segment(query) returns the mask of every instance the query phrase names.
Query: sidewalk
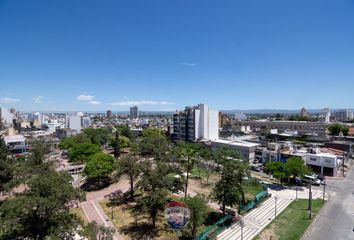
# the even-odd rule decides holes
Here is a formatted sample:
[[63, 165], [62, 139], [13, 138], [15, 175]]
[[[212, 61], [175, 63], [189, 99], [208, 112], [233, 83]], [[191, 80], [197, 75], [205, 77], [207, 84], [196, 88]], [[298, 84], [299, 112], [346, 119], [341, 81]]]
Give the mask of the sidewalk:
[[[259, 233], [274, 219], [275, 215], [275, 199], [273, 195], [272, 197], [267, 200], [255, 209], [246, 215], [243, 219], [244, 223], [243, 232], [243, 240], [252, 240]], [[219, 235], [218, 235], [217, 239], [224, 240], [232, 240], [241, 239], [241, 234], [242, 230], [239, 222], [233, 225], [229, 228], [224, 231]], [[277, 207], [277, 215], [283, 211], [293, 200], [287, 199], [278, 198], [276, 203]]]
[[[243, 217], [244, 225], [242, 230], [239, 222], [234, 224], [230, 227], [222, 232], [218, 235], [217, 239], [222, 240], [236, 240], [241, 239], [241, 233], [243, 229], [243, 240], [251, 240], [257, 236], [275, 217], [275, 213], [278, 216], [296, 197], [296, 188], [279, 188], [278, 190], [272, 189], [268, 190], [271, 195], [271, 197], [256, 208]], [[308, 189], [304, 187], [299, 187], [298, 190], [297, 197], [300, 199], [308, 199]], [[312, 195], [313, 199], [322, 198], [322, 191], [312, 189]], [[276, 205], [276, 211], [274, 210]], [[277, 197], [277, 200], [274, 199]]]
[[94, 221], [98, 223], [97, 224], [112, 228], [116, 230], [114, 238], [114, 240], [124, 240], [124, 238], [120, 235], [118, 230], [114, 225], [109, 219], [102, 208], [99, 203], [100, 200], [104, 199], [104, 196], [112, 192], [120, 189], [124, 192], [128, 190], [129, 189], [129, 185], [127, 181], [123, 180], [118, 183], [114, 184], [109, 187], [99, 191], [95, 192], [91, 192], [87, 194], [87, 201], [79, 203], [82, 208], [88, 221], [90, 222]]

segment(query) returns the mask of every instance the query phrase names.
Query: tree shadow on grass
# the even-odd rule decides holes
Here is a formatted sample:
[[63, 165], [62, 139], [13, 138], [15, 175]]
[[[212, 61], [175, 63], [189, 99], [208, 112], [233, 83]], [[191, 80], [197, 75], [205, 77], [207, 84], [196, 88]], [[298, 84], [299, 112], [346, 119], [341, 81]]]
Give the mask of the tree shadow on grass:
[[120, 232], [121, 232], [126, 235], [133, 239], [154, 239], [159, 236], [159, 229], [158, 227], [152, 228], [151, 224], [144, 222], [134, 222], [130, 224], [121, 228], [120, 227]]
[[220, 213], [212, 211], [213, 212], [208, 213], [206, 220], [205, 219], [204, 223], [206, 226], [212, 225], [219, 221], [223, 216], [222, 217], [222, 213]]

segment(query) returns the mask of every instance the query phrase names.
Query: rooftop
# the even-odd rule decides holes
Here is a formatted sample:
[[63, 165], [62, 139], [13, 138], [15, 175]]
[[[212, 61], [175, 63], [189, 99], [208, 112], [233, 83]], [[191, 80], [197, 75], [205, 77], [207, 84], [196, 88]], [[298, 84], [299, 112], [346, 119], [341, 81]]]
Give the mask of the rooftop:
[[244, 141], [233, 141], [229, 140], [217, 139], [218, 140], [213, 140], [212, 143], [219, 143], [224, 144], [237, 146], [244, 147], [255, 147], [261, 145], [257, 143], [252, 143]]

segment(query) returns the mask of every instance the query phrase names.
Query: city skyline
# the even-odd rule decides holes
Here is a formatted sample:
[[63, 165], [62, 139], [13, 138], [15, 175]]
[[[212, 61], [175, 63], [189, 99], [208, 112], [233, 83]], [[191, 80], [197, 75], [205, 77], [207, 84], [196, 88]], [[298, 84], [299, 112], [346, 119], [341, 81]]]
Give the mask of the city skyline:
[[100, 111], [126, 111], [135, 104], [143, 111], [172, 111], [200, 103], [207, 103], [210, 107], [221, 110], [274, 109], [290, 109], [353, 108], [354, 74], [351, 67], [354, 59], [353, 1], [298, 1], [291, 3], [280, 1], [256, 1], [252, 2], [230, 1], [219, 3], [200, 1], [151, 1], [147, 2], [91, 1], [80, 2], [64, 1], [56, 2], [40, 1], [35, 5], [26, 1], [6, 1], [0, 1], [0, 78], [2, 85], [0, 91], [0, 107], [13, 107], [22, 111]]

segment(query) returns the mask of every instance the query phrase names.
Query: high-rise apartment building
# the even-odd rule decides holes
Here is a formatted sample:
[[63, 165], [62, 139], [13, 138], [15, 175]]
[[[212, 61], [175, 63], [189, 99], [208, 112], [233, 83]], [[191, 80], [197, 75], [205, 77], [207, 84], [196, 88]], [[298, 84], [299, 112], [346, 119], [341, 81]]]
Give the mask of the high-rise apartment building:
[[110, 110], [108, 110], [106, 116], [107, 118], [111, 118], [112, 116], [112, 111]]
[[66, 118], [66, 127], [77, 131], [77, 133], [80, 133], [82, 129], [82, 116], [74, 115], [67, 115]]
[[341, 110], [335, 111], [333, 115], [334, 115], [336, 121], [338, 122], [342, 122], [349, 121], [353, 120], [354, 116], [353, 115], [353, 110], [351, 109], [343, 109]]
[[130, 108], [130, 118], [138, 118], [139, 116], [138, 111], [138, 107], [136, 106], [134, 106]]
[[206, 104], [199, 104], [198, 106], [190, 107], [186, 107], [184, 111], [180, 111], [175, 113], [173, 117], [173, 121], [174, 129], [173, 127], [174, 138], [177, 140], [187, 141], [210, 140], [214, 140], [218, 139], [219, 135], [219, 131], [218, 127], [219, 123], [219, 112], [216, 110], [210, 110]]
[[16, 118], [13, 113], [11, 113], [8, 109], [4, 108], [0, 108], [0, 123], [6, 126], [14, 125], [13, 124], [13, 120], [16, 119]]

